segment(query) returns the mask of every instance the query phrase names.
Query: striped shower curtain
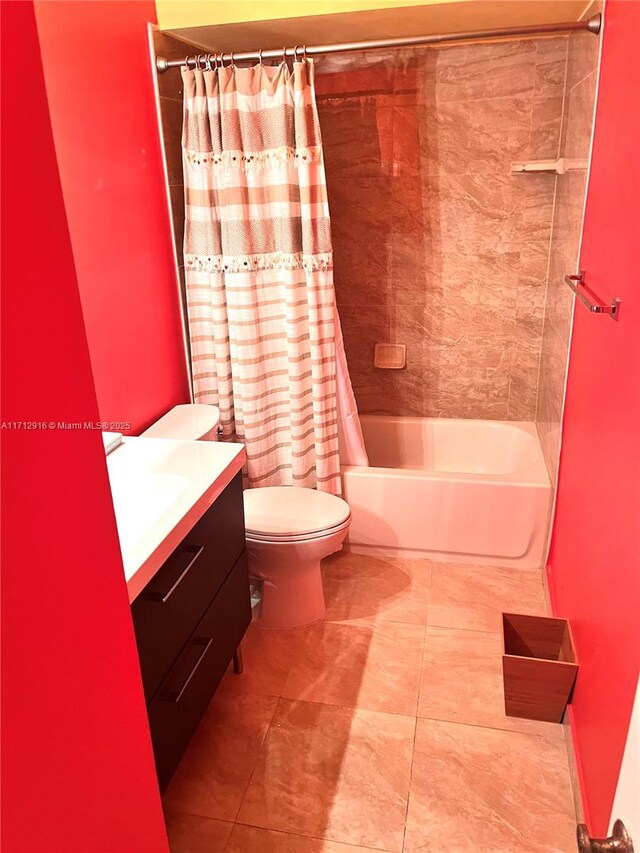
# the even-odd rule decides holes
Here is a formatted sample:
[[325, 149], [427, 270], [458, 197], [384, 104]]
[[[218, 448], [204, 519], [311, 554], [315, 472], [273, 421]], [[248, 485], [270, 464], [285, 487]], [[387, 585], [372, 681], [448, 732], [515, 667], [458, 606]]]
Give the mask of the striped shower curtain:
[[[337, 405], [336, 349], [342, 346], [335, 307], [330, 226], [319, 124], [314, 96], [312, 60], [287, 65], [183, 71], [184, 93], [183, 153], [186, 211], [184, 259], [195, 401], [219, 406], [224, 438], [246, 442], [249, 486], [296, 485], [340, 493]], [[356, 410], [349, 384], [351, 398], [346, 407]]]

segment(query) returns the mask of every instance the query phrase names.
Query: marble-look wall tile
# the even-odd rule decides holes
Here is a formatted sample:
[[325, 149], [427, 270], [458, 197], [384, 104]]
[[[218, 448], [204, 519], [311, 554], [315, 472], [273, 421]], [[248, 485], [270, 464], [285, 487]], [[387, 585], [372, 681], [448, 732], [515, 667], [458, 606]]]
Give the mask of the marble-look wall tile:
[[558, 156], [562, 123], [562, 112], [565, 82], [567, 70], [567, 51], [568, 39], [541, 39], [536, 44], [536, 64], [535, 91], [533, 99], [531, 130], [528, 152], [528, 158], [539, 159]]
[[[558, 176], [550, 251], [549, 268], [540, 356], [539, 388], [536, 412], [536, 422], [551, 480], [554, 485], [557, 479], [562, 416], [573, 305], [574, 300], [564, 281], [564, 275], [577, 272], [587, 174], [585, 169]], [[598, 40], [581, 33], [571, 35], [568, 41], [567, 67], [560, 147], [560, 154], [571, 159], [587, 159], [589, 155], [597, 80]]]
[[522, 94], [534, 96], [536, 61], [536, 42], [532, 40], [512, 40], [492, 43], [445, 47], [438, 50], [435, 81], [439, 101], [451, 101], [484, 99]]
[[425, 120], [421, 134], [421, 170], [423, 175], [449, 174], [454, 175], [471, 174], [484, 175], [507, 174], [510, 162], [526, 154], [530, 136], [531, 110], [531, 99], [523, 94], [490, 99], [439, 102], [430, 109], [425, 107]]
[[533, 382], [533, 377], [538, 377], [540, 362], [540, 343], [542, 335], [544, 313], [543, 308], [526, 305], [517, 305], [514, 327], [512, 357], [509, 376], [510, 380], [509, 391], [509, 420], [531, 420], [536, 408], [537, 398], [537, 382]]
[[[542, 325], [556, 178], [546, 175], [511, 176], [510, 163], [521, 158], [559, 156], [568, 41], [567, 37], [392, 52], [354, 76], [348, 68], [325, 75], [319, 65], [318, 88], [334, 246], [336, 291], [353, 385], [361, 412], [450, 417], [533, 419], [536, 411]], [[380, 370], [373, 366], [373, 344], [388, 341], [407, 345], [407, 366], [401, 370]]]
[[[189, 45], [165, 31], [154, 29], [153, 34], [154, 49], [156, 56], [163, 56], [169, 60], [183, 59], [187, 53], [193, 54], [193, 45]], [[183, 91], [182, 82], [182, 75], [178, 72], [172, 72], [157, 75], [157, 79], [160, 96], [181, 100]]]
[[[591, 37], [589, 33], [582, 32], [573, 34], [570, 39], [567, 66], [567, 76], [566, 87], [568, 92], [572, 91], [584, 78], [588, 76], [596, 69], [598, 61], [599, 40]], [[602, 12], [603, 2], [589, 10], [591, 15]]]
[[590, 145], [596, 86], [596, 75], [594, 71], [574, 86], [568, 94], [567, 103], [566, 128], [566, 136], [564, 140], [564, 156], [574, 159], [584, 159], [588, 157]]
[[[179, 266], [183, 261], [184, 211], [184, 186], [181, 145], [183, 112], [183, 92], [182, 77], [180, 73], [157, 74], [159, 90], [159, 112], [166, 162], [169, 190], [171, 214], [173, 226], [176, 252]], [[183, 58], [188, 51], [187, 46], [167, 33], [156, 30], [153, 35], [156, 54], [172, 59]], [[185, 295], [181, 284], [181, 299], [185, 302]]]
[[381, 172], [384, 160], [384, 140], [378, 130], [385, 126], [386, 114], [390, 107], [379, 105], [375, 94], [353, 98], [333, 98], [321, 104], [323, 145], [326, 167], [335, 180], [347, 180], [357, 177], [366, 178]]

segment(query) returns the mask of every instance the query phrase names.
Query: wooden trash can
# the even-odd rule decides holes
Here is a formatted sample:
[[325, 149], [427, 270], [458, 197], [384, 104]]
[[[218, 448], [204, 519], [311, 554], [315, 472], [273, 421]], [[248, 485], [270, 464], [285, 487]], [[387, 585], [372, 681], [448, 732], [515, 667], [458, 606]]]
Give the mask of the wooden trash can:
[[503, 671], [505, 710], [508, 716], [561, 723], [578, 671], [570, 628], [567, 620], [554, 618], [503, 613]]

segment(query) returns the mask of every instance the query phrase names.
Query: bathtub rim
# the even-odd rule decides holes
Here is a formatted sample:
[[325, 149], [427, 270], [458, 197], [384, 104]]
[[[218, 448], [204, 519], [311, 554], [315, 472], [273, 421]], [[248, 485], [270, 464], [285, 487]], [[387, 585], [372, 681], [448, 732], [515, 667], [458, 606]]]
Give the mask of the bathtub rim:
[[489, 484], [520, 484], [527, 487], [540, 487], [553, 488], [535, 422], [468, 418], [450, 418], [373, 414], [361, 414], [359, 418], [371, 421], [402, 422], [413, 425], [425, 422], [476, 424], [497, 428], [516, 429], [529, 435], [534, 441], [536, 452], [535, 462], [517, 471], [502, 474], [461, 471], [439, 471], [429, 468], [413, 467], [386, 467], [377, 465], [357, 466], [341, 464], [341, 474], [363, 472], [370, 472], [370, 475], [384, 476], [391, 472], [398, 476], [406, 476], [411, 479], [418, 478], [474, 483], [481, 482]]
[[[426, 480], [449, 481], [459, 483], [481, 483], [489, 485], [506, 485], [530, 488], [540, 488], [551, 489], [551, 482], [545, 465], [542, 469], [537, 461], [533, 466], [520, 472], [502, 475], [460, 472], [441, 472], [423, 468], [391, 468], [375, 466], [359, 466], [341, 465], [341, 476], [352, 475], [389, 477]], [[526, 473], [534, 469], [536, 478], [529, 478]]]

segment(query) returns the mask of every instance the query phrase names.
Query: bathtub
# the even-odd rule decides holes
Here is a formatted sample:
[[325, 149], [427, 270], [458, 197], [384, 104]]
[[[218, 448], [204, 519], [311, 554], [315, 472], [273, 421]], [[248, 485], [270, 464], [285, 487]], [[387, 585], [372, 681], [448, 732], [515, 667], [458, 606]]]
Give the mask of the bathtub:
[[400, 552], [442, 560], [533, 568], [542, 565], [545, 553], [552, 492], [537, 432], [534, 423], [362, 415], [361, 421], [370, 467], [342, 466], [344, 495], [353, 512], [347, 548], [363, 552]]

